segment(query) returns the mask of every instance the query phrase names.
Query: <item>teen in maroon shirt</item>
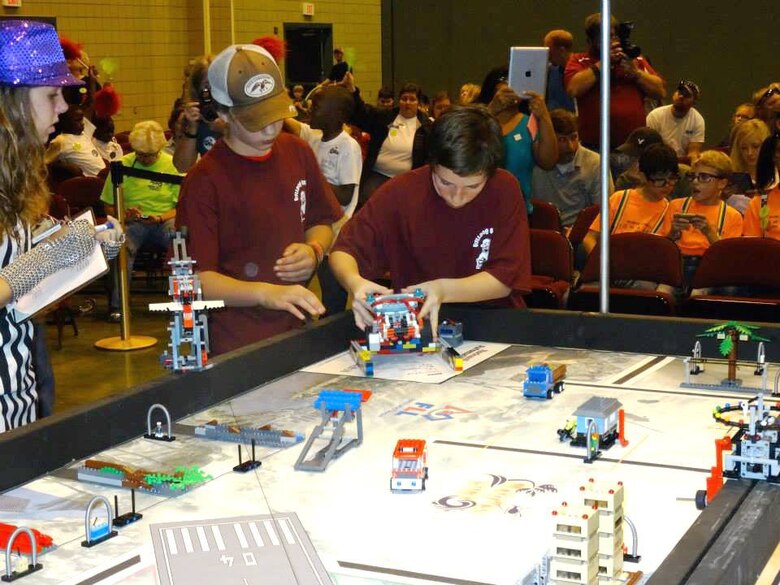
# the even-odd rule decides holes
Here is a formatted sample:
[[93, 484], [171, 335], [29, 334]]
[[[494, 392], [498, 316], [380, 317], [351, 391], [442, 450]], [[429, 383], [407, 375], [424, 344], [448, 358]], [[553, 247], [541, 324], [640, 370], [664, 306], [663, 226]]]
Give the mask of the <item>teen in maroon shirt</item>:
[[189, 173], [184, 183], [178, 207], [177, 224], [187, 226], [189, 231], [189, 251], [196, 261], [205, 297], [212, 299], [223, 299], [228, 309], [210, 314], [210, 345], [213, 353], [222, 353], [291, 329], [307, 317], [321, 315], [325, 310], [317, 296], [305, 287], [332, 240], [331, 224], [342, 216], [341, 209], [320, 171], [313, 153], [306, 143], [290, 134], [280, 135], [284, 118], [294, 116], [296, 111], [286, 92], [279, 70], [270, 54], [255, 45], [241, 45], [228, 48], [214, 59], [208, 73], [214, 99], [220, 104], [218, 114], [229, 124], [229, 132]]
[[365, 300], [369, 293], [388, 294], [392, 291], [371, 281], [390, 271], [393, 287], [408, 292], [420, 287], [427, 297], [420, 316], [430, 316], [431, 323], [437, 323], [440, 304], [447, 302], [477, 302], [502, 299], [515, 306], [524, 306], [520, 294], [530, 289], [530, 253], [527, 217], [518, 183], [512, 175], [498, 167], [502, 160], [501, 131], [495, 119], [482, 107], [459, 107], [446, 112], [434, 123], [429, 140], [429, 165], [394, 178], [377, 190], [366, 206], [343, 227], [330, 258], [331, 268], [342, 285], [354, 295], [353, 309], [357, 327], [364, 328], [371, 320]]

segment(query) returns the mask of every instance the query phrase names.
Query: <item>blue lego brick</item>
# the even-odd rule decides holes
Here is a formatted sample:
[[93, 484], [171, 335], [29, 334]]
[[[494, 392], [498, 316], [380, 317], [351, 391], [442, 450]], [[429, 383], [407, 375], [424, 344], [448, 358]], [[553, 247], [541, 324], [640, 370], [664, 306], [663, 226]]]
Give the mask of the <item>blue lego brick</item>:
[[335, 390], [322, 390], [314, 403], [314, 407], [319, 409], [324, 405], [327, 410], [333, 410], [340, 411], [347, 409], [344, 407], [349, 407], [354, 411], [360, 408], [362, 397], [361, 393]]

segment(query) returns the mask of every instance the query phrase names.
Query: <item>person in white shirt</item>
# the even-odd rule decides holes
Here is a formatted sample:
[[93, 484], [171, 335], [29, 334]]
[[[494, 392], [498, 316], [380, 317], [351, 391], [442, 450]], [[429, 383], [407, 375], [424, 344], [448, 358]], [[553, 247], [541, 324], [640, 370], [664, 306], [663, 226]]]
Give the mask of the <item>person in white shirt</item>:
[[[334, 240], [340, 228], [353, 214], [357, 205], [359, 188], [363, 162], [361, 148], [357, 141], [344, 130], [344, 123], [352, 115], [354, 108], [354, 101], [350, 92], [342, 86], [325, 86], [311, 96], [310, 125], [301, 122], [291, 117], [284, 121], [286, 130], [297, 135], [309, 144], [313, 151], [325, 178], [332, 189], [344, 212], [344, 216], [334, 227]], [[318, 270], [324, 306], [329, 314], [342, 311], [346, 308], [347, 294], [331, 274], [326, 256]]]
[[62, 133], [51, 141], [46, 151], [45, 158], [47, 164], [56, 162], [64, 166], [73, 166], [78, 168], [84, 176], [95, 177], [106, 165], [103, 159], [92, 141], [95, 126], [84, 118], [83, 111], [79, 106], [71, 105], [66, 112], [61, 115], [56, 127]]
[[700, 97], [700, 89], [696, 84], [690, 81], [681, 81], [673, 95], [673, 104], [653, 109], [647, 116], [646, 125], [660, 133], [665, 143], [674, 149], [678, 158], [689, 157], [691, 165], [697, 160], [701, 153], [705, 139], [705, 121], [701, 114], [693, 107]]
[[115, 127], [112, 117], [100, 118], [96, 117], [94, 121], [95, 129], [92, 138], [92, 142], [97, 149], [102, 158], [109, 163], [115, 161], [119, 161], [124, 155], [123, 150], [114, 137]]

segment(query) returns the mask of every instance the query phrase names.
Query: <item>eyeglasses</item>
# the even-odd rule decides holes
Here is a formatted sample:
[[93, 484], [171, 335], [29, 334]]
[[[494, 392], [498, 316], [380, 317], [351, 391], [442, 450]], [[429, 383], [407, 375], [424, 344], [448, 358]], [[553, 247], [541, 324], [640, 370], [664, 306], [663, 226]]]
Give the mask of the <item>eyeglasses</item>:
[[780, 88], [776, 87], [771, 87], [773, 88], [770, 88], [763, 94], [758, 103], [761, 104], [774, 95], [780, 95]]
[[688, 172], [687, 176], [691, 182], [709, 183], [715, 180], [725, 178], [720, 175], [713, 174], [701, 172], [699, 173], [692, 172]]
[[652, 186], [657, 187], [665, 187], [669, 185], [673, 185], [677, 183], [680, 179], [679, 175], [674, 174], [666, 177], [651, 177], [647, 180]]

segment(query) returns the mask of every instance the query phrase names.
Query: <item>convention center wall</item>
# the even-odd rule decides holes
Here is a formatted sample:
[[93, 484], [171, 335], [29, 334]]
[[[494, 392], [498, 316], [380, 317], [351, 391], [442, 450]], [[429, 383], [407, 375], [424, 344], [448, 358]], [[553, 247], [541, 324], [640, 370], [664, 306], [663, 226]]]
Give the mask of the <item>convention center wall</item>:
[[[205, 52], [204, 28], [210, 28], [211, 53], [216, 53], [231, 43], [231, 35], [236, 43], [250, 42], [257, 37], [275, 34], [283, 37], [284, 23], [332, 24], [333, 46], [340, 46], [351, 56], [363, 90], [368, 99], [375, 97], [381, 83], [381, 51], [380, 0], [318, 0], [314, 3], [315, 15], [303, 16], [302, 3], [298, 0], [43, 0], [23, 0], [19, 8], [0, 7], [2, 17], [55, 17], [59, 33], [71, 40], [83, 44], [92, 64], [98, 67], [101, 82], [112, 80], [123, 101], [123, 106], [115, 121], [117, 131], [129, 130], [139, 120], [154, 119], [166, 126], [173, 101], [182, 94], [183, 71], [191, 60]], [[206, 20], [210, 26], [204, 27], [204, 6], [209, 8]], [[231, 11], [234, 25], [231, 34]]]

